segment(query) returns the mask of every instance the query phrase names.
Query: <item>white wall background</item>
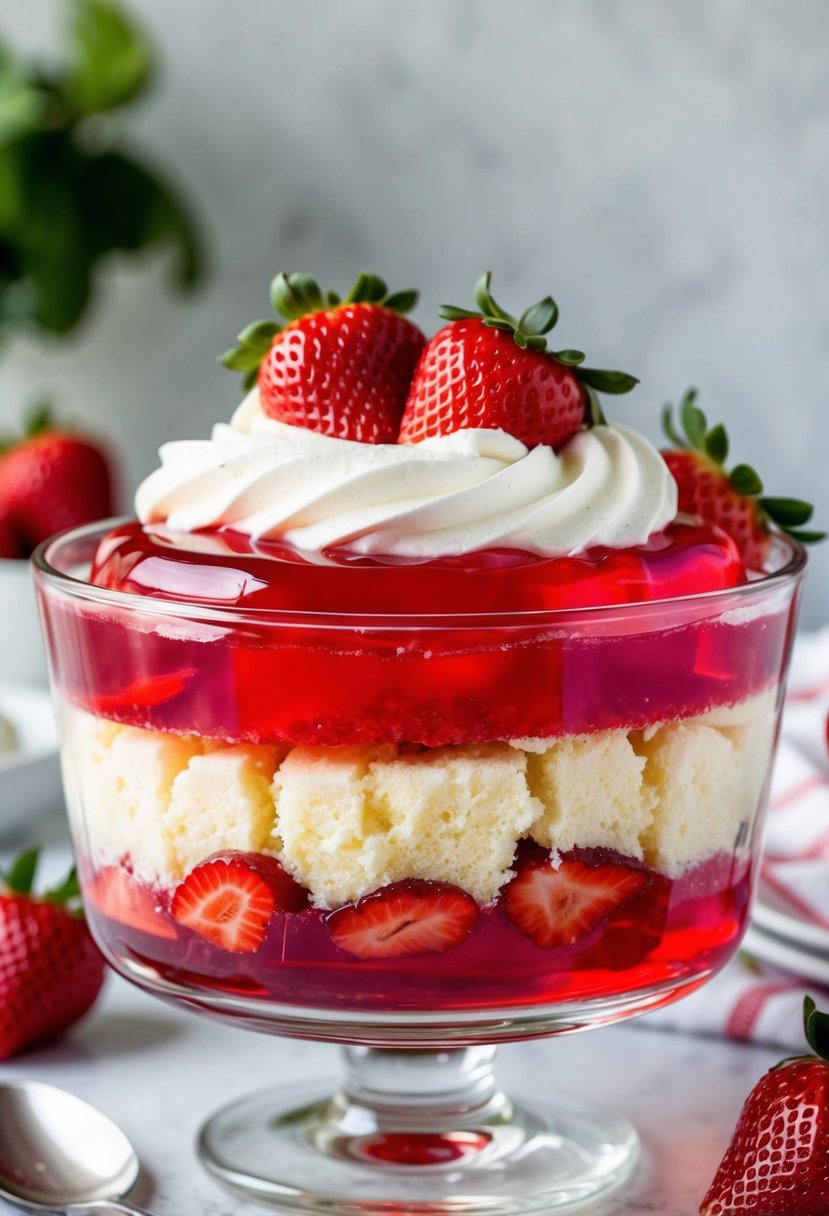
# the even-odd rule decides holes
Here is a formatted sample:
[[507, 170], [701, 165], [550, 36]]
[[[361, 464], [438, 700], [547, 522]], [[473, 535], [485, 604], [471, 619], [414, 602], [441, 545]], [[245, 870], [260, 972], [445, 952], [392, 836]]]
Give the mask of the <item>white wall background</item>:
[[[0, 361], [0, 421], [13, 419], [34, 389], [55, 388], [65, 411], [112, 435], [123, 456], [125, 491], [153, 466], [161, 439], [206, 433], [212, 422], [226, 417], [238, 398], [236, 379], [213, 361], [245, 322], [265, 313], [268, 281], [276, 269], [307, 269], [341, 290], [361, 265], [384, 274], [394, 286], [421, 286], [420, 323], [432, 328], [438, 302], [467, 302], [474, 278], [488, 265], [505, 305], [521, 307], [552, 290], [561, 305], [560, 345], [585, 348], [592, 363], [633, 371], [643, 379], [635, 394], [614, 404], [617, 413], [656, 439], [658, 408], [694, 382], [709, 413], [728, 422], [735, 458], [755, 463], [771, 492], [797, 494], [817, 503], [817, 522], [829, 527], [829, 9], [823, 0], [425, 0], [412, 5], [379, 0], [133, 0], [132, 8], [154, 34], [164, 60], [163, 82], [131, 122], [134, 136], [180, 177], [198, 203], [213, 251], [213, 278], [199, 300], [182, 304], [166, 295], [161, 266], [117, 268], [109, 275], [96, 313], [71, 347], [18, 338]], [[54, 46], [58, 0], [0, 0], [0, 32], [35, 52]], [[829, 622], [829, 544], [815, 552], [803, 623]]]

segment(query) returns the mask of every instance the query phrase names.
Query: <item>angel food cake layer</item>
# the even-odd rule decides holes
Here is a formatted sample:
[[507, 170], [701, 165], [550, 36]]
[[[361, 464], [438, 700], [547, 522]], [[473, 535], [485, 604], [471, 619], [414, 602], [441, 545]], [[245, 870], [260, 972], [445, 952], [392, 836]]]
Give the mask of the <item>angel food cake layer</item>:
[[518, 841], [529, 839], [559, 855], [575, 848], [612, 850], [672, 879], [718, 852], [730, 852], [753, 819], [764, 783], [774, 721], [774, 694], [767, 691], [736, 705], [640, 730], [609, 730], [551, 740], [531, 739], [406, 750], [392, 744], [338, 748], [247, 745], [134, 728], [67, 706], [65, 774], [71, 808], [84, 825], [89, 858], [98, 867], [127, 862], [136, 879], [153, 886], [173, 888], [198, 864], [218, 852], [239, 851], [273, 855], [309, 894], [315, 907], [330, 910], [404, 878], [443, 881], [462, 887], [482, 906], [494, 900], [511, 876]]

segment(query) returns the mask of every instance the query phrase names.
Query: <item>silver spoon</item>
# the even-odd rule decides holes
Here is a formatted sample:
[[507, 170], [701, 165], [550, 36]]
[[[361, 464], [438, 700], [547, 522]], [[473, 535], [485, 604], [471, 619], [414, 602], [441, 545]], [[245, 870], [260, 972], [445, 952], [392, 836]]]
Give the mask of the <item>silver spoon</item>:
[[151, 1216], [145, 1210], [118, 1200], [132, 1188], [140, 1167], [134, 1151], [124, 1134], [102, 1113], [72, 1094], [38, 1081], [0, 1082], [0, 1198], [31, 1213], [61, 1212], [68, 1216], [85, 1216], [93, 1214], [116, 1216]]

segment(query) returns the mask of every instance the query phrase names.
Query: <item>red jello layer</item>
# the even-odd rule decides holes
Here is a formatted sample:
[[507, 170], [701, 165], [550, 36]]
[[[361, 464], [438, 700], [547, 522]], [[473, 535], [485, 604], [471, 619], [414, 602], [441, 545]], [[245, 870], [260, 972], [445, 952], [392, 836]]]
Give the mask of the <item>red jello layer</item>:
[[133, 521], [114, 530], [100, 543], [90, 577], [94, 585], [149, 597], [224, 607], [302, 612], [406, 616], [556, 610], [652, 601], [738, 586], [747, 580], [735, 543], [717, 527], [677, 522], [644, 544], [624, 550], [594, 548], [578, 556], [552, 558], [524, 550], [496, 549], [426, 560], [361, 556], [342, 549], [312, 555], [277, 542], [254, 542], [233, 530], [174, 535]]
[[[195, 989], [290, 1006], [366, 1010], [465, 1010], [534, 1005], [628, 995], [663, 985], [688, 983], [722, 966], [737, 946], [747, 917], [750, 886], [749, 865], [719, 854], [674, 880], [652, 872], [644, 889], [576, 945], [551, 949], [538, 948], [507, 919], [500, 902], [482, 911], [476, 926], [462, 943], [436, 955], [368, 960], [349, 956], [332, 942], [324, 914], [314, 909], [272, 916], [264, 942], [256, 954], [229, 954], [173, 920], [169, 912], [169, 894], [143, 887], [125, 873], [123, 882], [134, 885], [131, 898], [124, 887], [124, 920], [110, 902], [106, 914], [95, 904], [93, 879], [88, 874], [88, 918], [97, 940], [115, 964], [138, 964], [169, 981]], [[606, 851], [578, 851], [578, 857], [599, 863], [608, 859]]]
[[[206, 558], [175, 546], [163, 559], [134, 524], [102, 542], [94, 577], [142, 597], [128, 607], [55, 597], [45, 608], [56, 682], [63, 695], [93, 712], [141, 727], [232, 740], [333, 746], [386, 741], [434, 745], [634, 727], [704, 712], [713, 705], [735, 703], [777, 682], [785, 649], [788, 604], [766, 613], [723, 615], [742, 606], [739, 584], [745, 576], [728, 543], [705, 529], [676, 524], [668, 536], [638, 550], [553, 562], [522, 554], [483, 554], [414, 566], [355, 559], [320, 565], [297, 558], [249, 557], [235, 569], [239, 579], [254, 579], [247, 566], [265, 570], [270, 583], [199, 607]], [[303, 604], [339, 605], [339, 613], [263, 612], [247, 596], [301, 594]], [[580, 614], [577, 620], [548, 611], [615, 595], [644, 600]], [[719, 589], [715, 603], [693, 598], [649, 603], [649, 597], [701, 591]], [[175, 572], [182, 608], [157, 602]], [[217, 562], [223, 580], [229, 569], [227, 551]], [[625, 581], [620, 572], [634, 565], [639, 574]], [[522, 616], [514, 610], [531, 604], [537, 611]], [[209, 549], [227, 540], [203, 538]], [[443, 615], [418, 615], [425, 605]], [[563, 567], [579, 575], [568, 582]], [[512, 611], [490, 615], [508, 603]], [[353, 605], [372, 604], [365, 614]]]

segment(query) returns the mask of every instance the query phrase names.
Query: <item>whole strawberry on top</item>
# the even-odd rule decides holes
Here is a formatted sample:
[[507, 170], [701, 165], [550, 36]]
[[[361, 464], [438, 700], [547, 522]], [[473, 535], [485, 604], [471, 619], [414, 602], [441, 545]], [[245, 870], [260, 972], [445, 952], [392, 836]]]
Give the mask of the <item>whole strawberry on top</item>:
[[784, 1060], [762, 1078], [749, 1095], [743, 1107], [730, 1144], [699, 1209], [702, 1216], [825, 1216], [829, 1211], [829, 1015], [819, 1012], [812, 998], [804, 998], [804, 1019], [806, 1039], [815, 1054]]
[[312, 277], [302, 273], [278, 274], [271, 283], [271, 300], [274, 310], [288, 321], [284, 326], [269, 320], [254, 322], [238, 335], [239, 345], [219, 357], [224, 366], [243, 373], [246, 388], [258, 383], [262, 408], [267, 417], [339, 438], [369, 443], [395, 443], [413, 369], [426, 340], [421, 331], [403, 315], [417, 303], [417, 291], [407, 290], [390, 294], [383, 279], [363, 271], [344, 300], [331, 291], [324, 295]]
[[580, 429], [602, 419], [593, 391], [628, 393], [638, 381], [626, 373], [583, 368], [584, 354], [576, 350], [547, 351], [547, 336], [558, 320], [558, 308], [551, 295], [526, 310], [518, 320], [495, 303], [490, 291], [491, 272], [486, 272], [474, 287], [479, 312], [444, 305], [439, 314], [451, 322], [428, 342], [415, 370], [399, 433], [399, 443], [410, 443], [467, 428], [502, 429], [530, 447], [543, 444], [558, 449]]
[[113, 512], [113, 481], [109, 457], [98, 442], [55, 422], [49, 407], [40, 407], [30, 416], [23, 439], [0, 441], [0, 557], [27, 557], [40, 542], [60, 531], [110, 516]]
[[32, 848], [21, 854], [6, 874], [0, 877], [0, 1059], [7, 1059], [18, 1052], [60, 1034], [88, 1011], [99, 993], [104, 977], [104, 961], [88, 930], [82, 914], [78, 885], [74, 870], [60, 886], [38, 897], [32, 894], [38, 860], [38, 850]]
[[678, 504], [680, 512], [698, 516], [708, 523], [718, 525], [735, 540], [747, 568], [758, 571], [762, 569], [771, 544], [773, 524], [804, 544], [824, 539], [824, 532], [804, 530], [800, 527], [812, 517], [812, 505], [796, 498], [763, 496], [763, 484], [754, 469], [745, 464], [738, 464], [728, 473], [725, 467], [729, 446], [727, 431], [720, 423], [710, 428], [705, 414], [696, 404], [696, 390], [692, 388], [685, 393], [679, 408], [681, 432], [674, 426], [672, 405], [664, 406], [662, 418], [664, 432], [674, 447], [662, 453], [677, 483], [679, 491]]

